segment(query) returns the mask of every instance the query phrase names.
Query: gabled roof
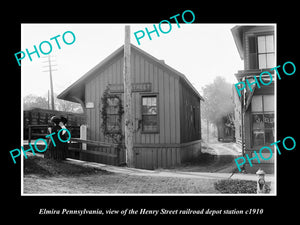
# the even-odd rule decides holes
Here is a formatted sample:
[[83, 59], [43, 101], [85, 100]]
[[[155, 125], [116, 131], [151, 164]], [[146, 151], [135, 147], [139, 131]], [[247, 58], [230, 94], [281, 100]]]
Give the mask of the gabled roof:
[[244, 26], [236, 25], [238, 26], [234, 26], [231, 30], [235, 43], [239, 53], [241, 59], [242, 59], [243, 61], [245, 52], [244, 51], [244, 33], [249, 32], [255, 33], [259, 33], [269, 31], [274, 31], [274, 25], [255, 25], [257, 26], [251, 25], [242, 25]]
[[[87, 79], [94, 75], [96, 70], [98, 70], [105, 65], [110, 61], [116, 56], [124, 51], [124, 45], [120, 47], [102, 61], [86, 73], [71, 85], [63, 91], [57, 96], [57, 98], [66, 100], [74, 102], [78, 102], [78, 98], [79, 99], [84, 102], [84, 85]], [[185, 76], [185, 75], [179, 72], [173, 68], [164, 63], [164, 61], [156, 58], [132, 44], [131, 45], [131, 49], [132, 49], [151, 59], [177, 76], [183, 80], [194, 92], [200, 99], [204, 101], [204, 100], [197, 90], [194, 87]]]

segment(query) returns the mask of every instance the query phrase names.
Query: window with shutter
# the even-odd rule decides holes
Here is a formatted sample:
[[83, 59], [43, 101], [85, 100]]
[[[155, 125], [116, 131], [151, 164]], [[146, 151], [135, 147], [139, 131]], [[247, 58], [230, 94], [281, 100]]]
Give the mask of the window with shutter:
[[250, 36], [248, 37], [249, 49], [249, 69], [258, 69], [258, 65], [257, 50], [257, 43], [256, 36]]

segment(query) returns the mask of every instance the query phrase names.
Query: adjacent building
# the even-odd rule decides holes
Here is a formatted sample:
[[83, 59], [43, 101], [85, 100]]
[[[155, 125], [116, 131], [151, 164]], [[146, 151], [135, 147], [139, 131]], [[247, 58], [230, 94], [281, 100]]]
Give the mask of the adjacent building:
[[[131, 57], [132, 96], [134, 119], [134, 161], [135, 167], [149, 169], [173, 167], [198, 156], [201, 151], [201, 131], [200, 104], [202, 97], [185, 76], [168, 65], [162, 60], [157, 59], [139, 48], [131, 44]], [[124, 46], [122, 46], [115, 51], [60, 94], [58, 98], [74, 102], [81, 103], [87, 118], [87, 139], [95, 142], [108, 143], [112, 140], [105, 135], [113, 132], [124, 134], [124, 118], [120, 109], [124, 104], [123, 68]], [[108, 160], [114, 150], [99, 147], [91, 151], [88, 149], [72, 156], [76, 158], [117, 165], [125, 159]], [[108, 96], [106, 100], [107, 110], [103, 119], [103, 97], [104, 93]], [[106, 155], [97, 156], [97, 152], [109, 153]], [[125, 157], [123, 148], [120, 157]]]
[[[275, 141], [275, 132], [274, 128], [275, 120], [275, 101], [274, 92], [275, 88], [274, 83], [274, 72], [269, 69], [275, 67], [276, 52], [275, 51], [275, 33], [273, 24], [266, 26], [236, 26], [231, 29], [237, 49], [242, 60], [244, 60], [244, 70], [238, 71], [235, 75], [238, 82], [244, 81], [248, 79], [249, 83], [253, 83], [256, 76], [259, 81], [259, 76], [263, 71], [267, 70], [273, 74], [273, 82], [266, 86], [260, 84], [260, 88], [255, 84], [251, 84], [252, 92], [248, 86], [242, 92], [240, 97], [235, 90], [233, 95], [235, 103], [235, 133], [237, 143], [240, 143], [243, 149], [243, 154], [247, 154], [251, 158], [255, 156], [253, 151], [259, 152], [260, 148], [264, 146], [268, 146]], [[246, 172], [256, 172], [260, 168], [269, 173], [274, 173], [274, 156], [276, 152], [273, 147], [273, 157], [268, 160], [261, 159], [259, 164], [257, 159], [251, 161], [253, 165], [251, 167], [248, 162], [245, 166]], [[270, 83], [270, 76], [267, 75], [262, 77], [264, 83]], [[266, 151], [261, 153], [264, 158], [269, 158], [270, 153]]]

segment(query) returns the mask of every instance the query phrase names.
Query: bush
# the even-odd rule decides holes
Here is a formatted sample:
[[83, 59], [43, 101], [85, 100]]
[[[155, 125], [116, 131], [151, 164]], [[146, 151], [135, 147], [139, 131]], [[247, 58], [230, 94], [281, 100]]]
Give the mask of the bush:
[[256, 193], [257, 191], [257, 185], [256, 181], [238, 180], [221, 180], [219, 181], [214, 183], [215, 189], [221, 192], [222, 193]]

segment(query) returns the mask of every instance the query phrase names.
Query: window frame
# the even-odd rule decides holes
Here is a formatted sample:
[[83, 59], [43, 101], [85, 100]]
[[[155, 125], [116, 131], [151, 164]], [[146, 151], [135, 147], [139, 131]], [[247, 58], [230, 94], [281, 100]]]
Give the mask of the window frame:
[[[105, 127], [106, 133], [112, 134], [121, 133], [122, 133], [122, 115], [119, 114], [119, 111], [120, 109], [117, 110], [118, 112], [114, 114], [108, 113], [109, 109], [108, 111], [109, 106], [109, 104], [108, 107], [106, 109], [106, 115], [107, 117]], [[121, 122], [119, 126], [119, 129], [117, 130], [109, 130], [108, 126], [109, 116], [109, 115], [113, 115], [118, 116], [121, 118], [117, 118], [121, 120]], [[108, 99], [113, 98], [117, 98], [120, 102], [121, 100], [121, 106], [122, 104], [122, 100], [121, 95], [117, 94], [113, 94], [109, 96], [108, 95], [107, 102], [108, 100]], [[106, 103], [108, 104], [108, 102]], [[118, 107], [120, 107], [119, 105]]]
[[246, 37], [247, 43], [248, 43], [246, 48], [248, 49], [246, 55], [247, 53], [247, 68], [250, 70], [262, 70], [271, 69], [269, 68], [259, 68], [259, 55], [264, 54], [268, 54], [266, 53], [258, 53], [258, 37], [263, 36], [273, 36], [274, 46], [274, 52], [267, 52], [269, 53], [273, 53], [274, 55], [274, 62], [276, 65], [276, 41], [275, 32], [271, 31], [265, 31], [267, 32], [262, 32], [246, 33]]
[[[267, 94], [261, 94], [259, 95], [255, 95], [252, 97], [256, 96], [260, 96], [262, 100], [262, 111], [253, 112], [252, 109], [252, 100], [251, 103], [251, 110], [250, 119], [251, 129], [250, 133], [251, 141], [251, 147], [254, 148], [259, 147], [266, 146], [272, 143], [273, 142], [268, 143], [267, 141], [266, 143], [266, 130], [271, 131], [273, 130], [273, 136], [274, 140], [273, 141], [275, 140], [275, 103], [275, 96], [274, 94], [270, 94], [274, 96], [274, 110], [272, 111], [265, 111], [264, 96], [267, 96]], [[262, 129], [264, 133], [264, 143], [259, 145], [254, 145], [254, 136], [253, 131], [256, 130], [260, 130], [258, 129], [254, 129], [253, 126], [253, 116], [256, 115], [262, 115], [263, 121], [263, 129]], [[265, 127], [265, 123], [264, 121], [265, 115], [271, 114], [273, 114], [274, 122], [273, 128], [267, 128]]]
[[[159, 108], [159, 97], [158, 93], [142, 93], [144, 94], [140, 94], [140, 122], [141, 134], [155, 134], [160, 133], [160, 125], [159, 120], [160, 122], [159, 115], [160, 115]], [[156, 97], [156, 101], [157, 113], [156, 112], [157, 120], [157, 129], [154, 131], [147, 131], [143, 130], [143, 98], [146, 97]]]
[[[276, 63], [275, 62], [275, 37], [274, 33], [270, 34], [262, 34], [256, 35], [256, 41], [257, 57], [257, 63], [258, 69], [269, 69], [274, 67]], [[267, 44], [266, 39], [267, 36], [273, 36], [273, 52], [268, 52], [266, 48]], [[265, 41], [265, 52], [261, 53], [260, 53], [258, 49], [259, 49], [259, 44], [258, 44], [259, 42], [258, 41], [259, 37], [264, 37]], [[273, 67], [269, 67], [267, 66], [268, 64], [268, 60], [267, 55], [269, 54], [273, 54], [274, 56], [274, 63]], [[266, 62], [265, 60], [266, 64], [266, 67], [260, 68], [260, 55], [264, 55]]]

